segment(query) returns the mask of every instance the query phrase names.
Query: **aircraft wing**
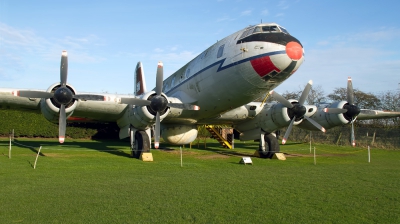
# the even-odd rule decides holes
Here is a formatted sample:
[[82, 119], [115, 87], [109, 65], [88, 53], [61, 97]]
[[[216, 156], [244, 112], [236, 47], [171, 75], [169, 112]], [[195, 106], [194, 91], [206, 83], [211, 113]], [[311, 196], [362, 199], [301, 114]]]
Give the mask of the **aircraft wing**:
[[[126, 103], [121, 105], [120, 100], [123, 95], [101, 94], [105, 96], [104, 101], [91, 101], [77, 100], [76, 106], [68, 120], [69, 121], [101, 122], [115, 122], [122, 117], [124, 112], [127, 107]], [[12, 109], [24, 111], [34, 111], [40, 113], [46, 113], [46, 107], [44, 103], [45, 99], [35, 98], [17, 97], [17, 91], [21, 91], [18, 89], [8, 89], [0, 88], [0, 109]]]
[[391, 118], [398, 117], [400, 116], [400, 112], [388, 111], [374, 110], [362, 109], [361, 108], [360, 113], [357, 117], [358, 120], [360, 120], [377, 119], [382, 118]]

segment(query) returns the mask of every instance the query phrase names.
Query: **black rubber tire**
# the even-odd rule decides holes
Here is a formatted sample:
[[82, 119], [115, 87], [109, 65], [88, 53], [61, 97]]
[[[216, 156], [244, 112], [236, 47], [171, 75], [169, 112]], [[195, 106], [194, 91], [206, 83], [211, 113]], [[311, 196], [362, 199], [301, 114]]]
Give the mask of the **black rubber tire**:
[[280, 147], [279, 143], [277, 139], [274, 135], [270, 134], [266, 134], [264, 135], [265, 145], [265, 151], [261, 151], [263, 150], [259, 149], [259, 154], [261, 158], [269, 158], [271, 159], [275, 153], [280, 151]]
[[137, 158], [139, 159], [142, 152], [149, 152], [150, 150], [150, 141], [148, 136], [146, 132], [144, 131], [136, 131], [135, 136], [135, 149], [137, 150], [133, 150], [133, 148], [131, 145], [131, 155], [133, 158]]

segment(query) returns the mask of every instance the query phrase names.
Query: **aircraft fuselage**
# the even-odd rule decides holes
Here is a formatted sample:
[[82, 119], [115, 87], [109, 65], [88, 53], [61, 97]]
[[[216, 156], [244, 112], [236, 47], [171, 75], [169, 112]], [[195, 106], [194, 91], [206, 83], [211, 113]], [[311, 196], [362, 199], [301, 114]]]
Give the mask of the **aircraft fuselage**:
[[[200, 106], [201, 111], [183, 111], [179, 119], [187, 117], [199, 121], [214, 117], [219, 114], [250, 102], [275, 88], [294, 73], [302, 63], [304, 59], [302, 44], [276, 23], [267, 23], [245, 28], [217, 42], [199, 55], [165, 80], [163, 90], [168, 97], [175, 97], [180, 99], [185, 103], [192, 103]], [[174, 122], [174, 118], [165, 118], [164, 123]]]

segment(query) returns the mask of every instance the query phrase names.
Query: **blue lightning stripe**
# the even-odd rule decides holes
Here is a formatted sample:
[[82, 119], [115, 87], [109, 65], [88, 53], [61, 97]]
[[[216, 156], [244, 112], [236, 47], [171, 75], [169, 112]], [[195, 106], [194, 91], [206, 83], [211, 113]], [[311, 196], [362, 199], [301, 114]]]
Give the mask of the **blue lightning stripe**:
[[281, 54], [286, 54], [286, 51], [284, 50], [280, 50], [282, 51], [267, 52], [269, 53], [261, 54], [257, 55], [252, 57], [246, 58], [242, 60], [223, 66], [222, 66], [227, 58], [224, 58], [202, 69], [185, 80], [172, 88], [165, 93], [168, 93], [182, 85], [191, 79], [195, 77], [199, 74], [215, 66], [219, 65], [217, 71], [218, 72], [249, 61], [259, 58], [266, 57], [264, 56], [269, 56]]

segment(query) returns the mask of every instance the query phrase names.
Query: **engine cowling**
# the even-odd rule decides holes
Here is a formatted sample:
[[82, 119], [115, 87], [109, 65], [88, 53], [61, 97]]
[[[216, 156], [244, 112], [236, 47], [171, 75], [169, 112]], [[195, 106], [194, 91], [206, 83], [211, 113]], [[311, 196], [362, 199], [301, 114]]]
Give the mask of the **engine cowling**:
[[[152, 127], [154, 125], [156, 112], [152, 110], [150, 106], [139, 106], [129, 105], [128, 109], [125, 113], [123, 117], [117, 121], [118, 125], [120, 128], [127, 127], [131, 125], [137, 129], [141, 130], [145, 130]], [[153, 91], [151, 91], [141, 96], [141, 99], [149, 100], [154, 96], [157, 94]], [[170, 109], [166, 108], [160, 115], [160, 121], [162, 121], [168, 114]], [[163, 93], [162, 92], [162, 96], [166, 98], [168, 100], [167, 96]], [[124, 137], [128, 137], [125, 135], [121, 136]]]
[[[324, 112], [325, 107], [326, 108], [337, 108], [341, 109], [346, 107], [349, 103], [346, 101], [339, 101], [341, 102], [336, 102], [329, 104], [319, 105], [317, 112], [312, 116], [310, 117], [326, 129], [328, 129], [345, 124], [349, 123], [352, 119], [344, 113], [334, 114], [336, 113], [330, 113]], [[314, 130], [312, 131], [318, 130], [312, 124], [305, 120], [299, 124], [298, 127], [308, 130]]]
[[[40, 108], [43, 115], [47, 120], [54, 123], [58, 123], [59, 121], [59, 112], [60, 104], [55, 101], [54, 99], [50, 98], [48, 99], [42, 99], [40, 103]], [[66, 110], [66, 118], [70, 117], [75, 109], [79, 101], [78, 101], [74, 99], [69, 104], [65, 106]], [[50, 92], [54, 92], [61, 86], [60, 83], [56, 83], [52, 85], [45, 91]], [[71, 85], [67, 84], [67, 88], [69, 88], [75, 95], [76, 91]]]
[[164, 141], [171, 144], [180, 145], [188, 144], [192, 142], [196, 139], [198, 132], [196, 125], [161, 125], [161, 134]]
[[[265, 105], [261, 112], [256, 115], [252, 120], [246, 121], [235, 126], [235, 129], [241, 132], [240, 139], [243, 140], [250, 140], [259, 138], [260, 130], [261, 129], [265, 132], [270, 133], [281, 128], [286, 127], [290, 124], [291, 119], [289, 115], [288, 108], [283, 105], [284, 104], [278, 103]], [[295, 125], [299, 124], [303, 120], [299, 119], [294, 122]], [[290, 100], [291, 103], [298, 103], [294, 100]]]

